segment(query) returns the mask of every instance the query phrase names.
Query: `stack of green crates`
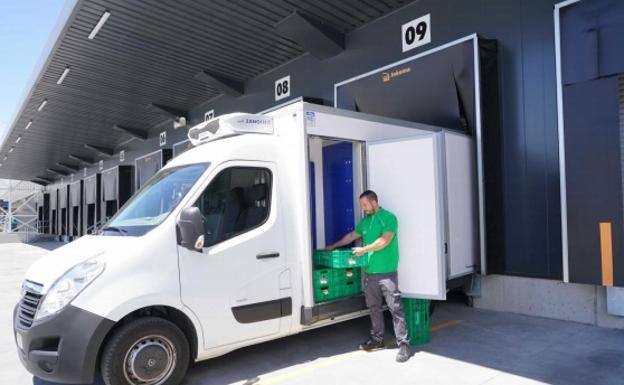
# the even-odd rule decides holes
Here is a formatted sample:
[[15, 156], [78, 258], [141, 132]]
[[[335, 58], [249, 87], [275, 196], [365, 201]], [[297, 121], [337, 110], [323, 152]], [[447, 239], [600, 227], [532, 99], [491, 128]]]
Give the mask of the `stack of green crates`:
[[427, 344], [430, 340], [430, 324], [429, 313], [430, 301], [422, 299], [403, 298], [402, 300], [408, 332], [408, 337], [411, 345]]
[[333, 251], [315, 250], [313, 260], [315, 268], [313, 274], [314, 300], [318, 303], [356, 295], [362, 293], [361, 282], [361, 267], [362, 259], [357, 257], [352, 254], [351, 250], [342, 249]]
[[350, 249], [336, 249], [331, 251], [321, 250], [315, 250], [313, 256], [313, 261], [315, 266], [322, 266], [336, 268], [347, 268], [364, 266], [366, 261], [366, 256], [361, 256], [359, 257], [353, 254]]

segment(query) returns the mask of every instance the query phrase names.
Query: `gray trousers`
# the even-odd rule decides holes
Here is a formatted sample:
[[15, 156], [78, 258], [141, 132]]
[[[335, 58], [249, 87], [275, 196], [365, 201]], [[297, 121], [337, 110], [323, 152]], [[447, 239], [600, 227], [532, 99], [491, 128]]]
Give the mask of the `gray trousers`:
[[383, 341], [385, 327], [382, 307], [384, 299], [393, 317], [394, 328], [397, 344], [409, 344], [403, 307], [401, 300], [401, 294], [398, 288], [398, 273], [370, 274], [363, 272], [363, 281], [366, 304], [370, 311], [371, 325], [371, 338], [376, 341]]

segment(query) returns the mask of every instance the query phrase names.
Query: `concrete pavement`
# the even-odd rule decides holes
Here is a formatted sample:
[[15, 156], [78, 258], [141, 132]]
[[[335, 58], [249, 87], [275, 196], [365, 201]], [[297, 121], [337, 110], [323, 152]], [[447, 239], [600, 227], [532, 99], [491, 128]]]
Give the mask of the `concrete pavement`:
[[[432, 320], [433, 330], [430, 344], [415, 348], [415, 355], [405, 365], [394, 362], [396, 348], [370, 353], [358, 352], [355, 347], [368, 336], [368, 318], [359, 319], [239, 350], [215, 359], [195, 364], [190, 370], [185, 381], [185, 385], [255, 384], [259, 385], [280, 384], [298, 385], [317, 384], [371, 385], [388, 384], [464, 385], [528, 385], [545, 384], [578, 385], [622, 385], [624, 376], [624, 331], [568, 322], [470, 308], [460, 303], [447, 302], [438, 304]], [[2, 277], [0, 296], [0, 384], [31, 385], [33, 378], [21, 367], [15, 349], [12, 330], [12, 310], [19, 296], [20, 283], [28, 266], [58, 243], [30, 244], [0, 244], [0, 273]]]

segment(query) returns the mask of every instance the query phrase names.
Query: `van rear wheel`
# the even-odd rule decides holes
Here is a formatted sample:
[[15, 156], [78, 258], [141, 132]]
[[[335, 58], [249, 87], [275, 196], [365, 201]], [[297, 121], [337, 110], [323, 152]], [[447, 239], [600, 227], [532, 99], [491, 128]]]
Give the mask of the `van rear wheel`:
[[178, 385], [185, 376], [189, 364], [190, 354], [189, 345], [182, 331], [173, 323], [165, 319], [154, 317], [147, 317], [138, 319], [119, 328], [113, 335], [106, 345], [102, 353], [101, 368], [102, 377], [106, 385]]

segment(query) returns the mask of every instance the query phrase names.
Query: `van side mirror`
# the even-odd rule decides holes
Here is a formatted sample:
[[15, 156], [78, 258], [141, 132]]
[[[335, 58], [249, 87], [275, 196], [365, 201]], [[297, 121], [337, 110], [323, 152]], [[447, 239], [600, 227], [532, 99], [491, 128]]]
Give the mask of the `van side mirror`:
[[177, 223], [177, 230], [178, 244], [183, 247], [193, 251], [202, 252], [204, 244], [204, 233], [203, 218], [198, 207], [189, 207], [183, 209]]

